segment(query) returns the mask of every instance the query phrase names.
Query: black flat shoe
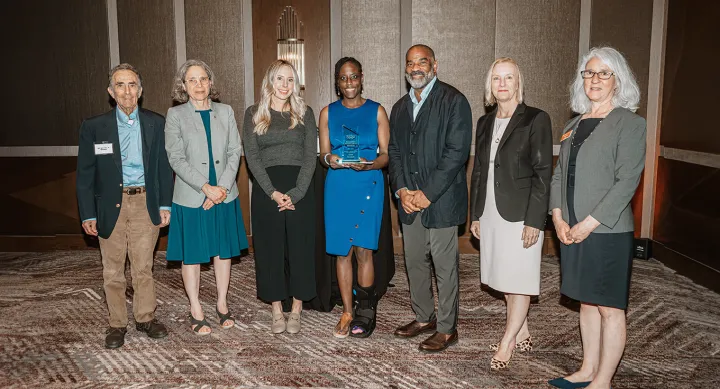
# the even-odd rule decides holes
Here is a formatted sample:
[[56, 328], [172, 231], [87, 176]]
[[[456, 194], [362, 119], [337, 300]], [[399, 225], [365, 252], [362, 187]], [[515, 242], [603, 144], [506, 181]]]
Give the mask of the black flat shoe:
[[165, 338], [168, 334], [166, 327], [162, 324], [156, 319], [147, 322], [141, 323], [136, 323], [136, 329], [139, 331], [144, 332], [151, 338]]
[[590, 385], [591, 381], [585, 382], [573, 382], [569, 381], [562, 377], [547, 381], [551, 385], [561, 389], [573, 389], [584, 388]]
[[105, 346], [106, 348], [113, 349], [121, 347], [124, 343], [124, 339], [126, 332], [126, 328], [119, 328], [109, 327], [106, 331]]

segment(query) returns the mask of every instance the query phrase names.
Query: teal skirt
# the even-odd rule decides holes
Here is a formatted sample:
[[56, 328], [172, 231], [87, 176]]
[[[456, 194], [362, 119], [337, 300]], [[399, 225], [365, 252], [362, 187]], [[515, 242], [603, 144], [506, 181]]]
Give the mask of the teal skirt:
[[206, 211], [202, 207], [194, 208], [187, 207], [172, 203], [171, 220], [169, 228], [168, 245], [166, 257], [168, 261], [181, 261], [185, 264], [199, 264], [208, 263], [212, 257], [228, 258], [239, 256], [242, 250], [248, 248], [248, 244], [239, 199], [235, 198], [232, 202], [219, 204]]

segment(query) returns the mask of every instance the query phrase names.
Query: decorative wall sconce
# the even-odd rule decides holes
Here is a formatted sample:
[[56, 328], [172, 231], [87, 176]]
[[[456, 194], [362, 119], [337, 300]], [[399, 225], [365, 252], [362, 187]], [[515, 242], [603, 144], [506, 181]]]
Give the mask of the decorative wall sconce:
[[281, 15], [278, 21], [277, 28], [277, 57], [291, 63], [295, 68], [298, 74], [299, 80], [297, 80], [301, 89], [305, 88], [304, 44], [304, 39], [300, 38], [304, 28], [303, 23], [298, 20], [295, 9], [291, 6], [286, 6]]

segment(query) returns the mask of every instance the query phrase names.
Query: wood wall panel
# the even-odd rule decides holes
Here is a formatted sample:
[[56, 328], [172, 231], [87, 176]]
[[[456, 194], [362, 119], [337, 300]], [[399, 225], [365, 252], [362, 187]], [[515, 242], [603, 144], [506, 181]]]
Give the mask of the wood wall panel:
[[579, 46], [580, 1], [574, 0], [539, 0], [530, 2], [521, 0], [497, 1], [495, 57], [506, 56], [514, 58], [519, 64], [525, 80], [525, 101], [528, 105], [535, 106], [548, 112], [551, 118], [555, 143], [559, 144], [560, 135], [565, 124], [573, 115], [569, 107], [569, 86], [574, 77], [578, 59]]
[[141, 103], [144, 108], [154, 111], [164, 116], [172, 105], [170, 95], [174, 75], [177, 68], [175, 38], [173, 0], [165, 0], [147, 1], [143, 0], [117, 0], [118, 36], [121, 62], [128, 62], [137, 68], [143, 77], [143, 95]]
[[[230, 105], [234, 110], [239, 131], [242, 131], [245, 107], [245, 77], [244, 48], [242, 2], [234, 0], [222, 0], [214, 1], [212, 7], [197, 1], [185, 0], [185, 22], [187, 58], [204, 60], [215, 73], [215, 84], [220, 93], [219, 101]], [[250, 203], [249, 180], [246, 165], [243, 157], [237, 179], [240, 200], [246, 231], [250, 233]]]
[[720, 53], [717, 49], [717, 38], [720, 34], [720, 26], [716, 17], [720, 14], [720, 2], [692, 2], [677, 0], [668, 0], [667, 35], [661, 123], [660, 144], [669, 147], [709, 153], [720, 154], [720, 133], [715, 115], [700, 113], [699, 104], [705, 107], [720, 107], [720, 95], [713, 86], [720, 84], [720, 73], [714, 70], [715, 64], [720, 63]]
[[270, 63], [277, 59], [277, 37], [276, 28], [278, 20], [285, 6], [294, 6], [298, 16], [298, 20], [304, 24], [304, 28], [306, 83], [304, 97], [307, 103], [313, 110], [317, 119], [321, 108], [334, 101], [333, 84], [333, 77], [330, 67], [330, 2], [326, 0], [290, 0], [282, 2], [267, 0], [252, 0], [254, 81], [256, 101], [261, 96], [260, 91], [261, 82]]
[[653, 0], [636, 0], [632, 1], [620, 0], [605, 0], [592, 2], [590, 47], [605, 46], [611, 46], [620, 51], [626, 58], [637, 79], [642, 95], [640, 106], [637, 112], [640, 116], [646, 117], [650, 51], [651, 28], [653, 8]]
[[13, 92], [4, 94], [2, 100], [3, 110], [6, 114], [0, 135], [0, 146], [30, 146], [77, 145], [79, 125], [84, 118], [99, 114], [109, 109], [107, 92], [109, 63], [108, 31], [105, 2], [93, 0], [77, 0], [71, 8], [65, 2], [29, 0], [3, 3], [5, 22], [0, 24], [0, 32], [6, 37], [4, 53], [6, 72], [5, 89]]

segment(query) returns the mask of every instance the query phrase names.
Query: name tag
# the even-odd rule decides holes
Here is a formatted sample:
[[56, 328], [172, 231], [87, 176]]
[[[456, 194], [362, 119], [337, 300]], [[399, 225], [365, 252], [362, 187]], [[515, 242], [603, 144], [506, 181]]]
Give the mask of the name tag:
[[94, 144], [95, 155], [102, 155], [113, 154], [113, 144], [111, 143], [103, 143], [101, 144]]
[[571, 130], [570, 130], [563, 134], [560, 140], [561, 142], [567, 139], [571, 136], [573, 131]]

